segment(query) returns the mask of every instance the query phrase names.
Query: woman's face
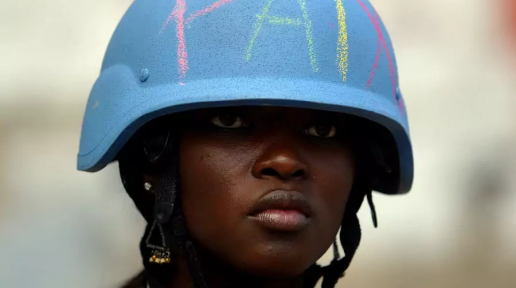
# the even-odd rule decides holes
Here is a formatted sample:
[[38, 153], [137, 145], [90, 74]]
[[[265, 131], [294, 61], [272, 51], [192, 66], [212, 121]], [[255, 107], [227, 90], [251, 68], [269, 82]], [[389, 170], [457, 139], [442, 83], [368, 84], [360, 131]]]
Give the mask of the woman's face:
[[279, 277], [289, 277], [299, 275], [325, 253], [334, 240], [342, 219], [354, 177], [354, 159], [349, 147], [344, 121], [325, 112], [290, 108], [266, 107], [239, 107], [198, 111], [182, 116], [181, 122], [184, 127], [180, 140], [180, 175], [182, 202], [187, 226], [193, 239], [206, 250], [233, 267], [255, 275]]

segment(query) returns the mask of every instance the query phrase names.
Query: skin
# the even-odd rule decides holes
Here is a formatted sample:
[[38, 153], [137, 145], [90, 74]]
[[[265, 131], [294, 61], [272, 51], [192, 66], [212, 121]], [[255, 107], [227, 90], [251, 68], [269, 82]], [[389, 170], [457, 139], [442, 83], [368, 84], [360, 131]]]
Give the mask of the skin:
[[[323, 255], [333, 242], [340, 226], [355, 174], [355, 162], [346, 133], [348, 123], [336, 114], [305, 109], [270, 107], [239, 107], [207, 110], [184, 114], [174, 121], [182, 124], [180, 139], [180, 178], [183, 210], [189, 232], [196, 244], [207, 279], [211, 287], [299, 287], [302, 283], [300, 275]], [[308, 223], [301, 229], [294, 231], [279, 231], [265, 227], [250, 216], [254, 206], [269, 193], [278, 190], [297, 191], [304, 195], [312, 211]], [[179, 268], [173, 287], [192, 287], [184, 261], [180, 261]]]

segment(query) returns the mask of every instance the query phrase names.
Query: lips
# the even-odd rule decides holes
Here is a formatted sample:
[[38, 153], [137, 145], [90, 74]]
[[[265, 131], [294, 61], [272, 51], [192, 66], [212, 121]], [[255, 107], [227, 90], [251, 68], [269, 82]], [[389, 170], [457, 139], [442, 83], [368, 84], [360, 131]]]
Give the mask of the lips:
[[295, 191], [289, 191], [277, 190], [268, 194], [264, 197], [254, 206], [249, 215], [249, 217], [257, 223], [265, 228], [282, 231], [299, 231], [309, 224], [313, 213], [312, 209], [307, 199], [302, 193]]

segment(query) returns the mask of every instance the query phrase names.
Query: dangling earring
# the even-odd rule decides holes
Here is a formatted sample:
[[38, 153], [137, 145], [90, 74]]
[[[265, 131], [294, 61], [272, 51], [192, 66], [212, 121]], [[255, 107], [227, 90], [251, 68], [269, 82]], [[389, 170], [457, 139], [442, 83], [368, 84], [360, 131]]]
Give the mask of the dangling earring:
[[[168, 191], [169, 187], [161, 183], [164, 181], [168, 183], [169, 178], [164, 176], [159, 179], [155, 189], [156, 199], [154, 210], [154, 220], [148, 235], [145, 241], [146, 247], [151, 250], [151, 256], [149, 259], [149, 263], [162, 264], [167, 264], [171, 262], [170, 254], [170, 250], [167, 246], [165, 236], [162, 225], [168, 222], [173, 210], [173, 203], [175, 191], [175, 185], [172, 189], [172, 192]], [[166, 134], [151, 135], [145, 143], [143, 149], [148, 161], [151, 163], [155, 162], [165, 154], [170, 138], [170, 131], [166, 131]], [[150, 243], [151, 238], [156, 227], [158, 228], [161, 241], [161, 245], [155, 245]], [[153, 190], [153, 185], [148, 182], [144, 182], [144, 188], [147, 192]], [[169, 174], [168, 170], [164, 175], [175, 177], [175, 171]]]
[[[149, 259], [149, 263], [162, 264], [166, 264], [170, 263], [170, 250], [166, 247], [165, 236], [163, 230], [162, 225], [157, 222], [155, 219], [152, 226], [146, 239], [146, 248], [152, 249], [151, 256]], [[159, 231], [160, 237], [162, 242], [161, 245], [155, 245], [150, 243], [150, 240], [154, 231], [157, 226]], [[151, 183], [145, 181], [144, 186], [145, 191], [151, 191], [152, 187], [153, 187]]]
[[[171, 262], [170, 255], [170, 250], [166, 245], [165, 238], [161, 224], [158, 224], [155, 219], [152, 226], [146, 239], [146, 246], [148, 249], [152, 249], [151, 256], [149, 259], [149, 263], [162, 264], [167, 264]], [[152, 234], [157, 226], [159, 230], [160, 237], [162, 241], [161, 245], [155, 245], [150, 243], [150, 239], [152, 236]]]

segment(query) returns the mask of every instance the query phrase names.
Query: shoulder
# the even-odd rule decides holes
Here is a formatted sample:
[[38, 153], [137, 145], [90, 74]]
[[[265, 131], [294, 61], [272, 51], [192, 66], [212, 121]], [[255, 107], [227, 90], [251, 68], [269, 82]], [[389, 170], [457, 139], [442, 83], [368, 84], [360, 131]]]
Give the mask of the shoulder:
[[129, 280], [122, 286], [119, 288], [147, 288], [147, 283], [144, 271], [141, 272]]

